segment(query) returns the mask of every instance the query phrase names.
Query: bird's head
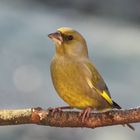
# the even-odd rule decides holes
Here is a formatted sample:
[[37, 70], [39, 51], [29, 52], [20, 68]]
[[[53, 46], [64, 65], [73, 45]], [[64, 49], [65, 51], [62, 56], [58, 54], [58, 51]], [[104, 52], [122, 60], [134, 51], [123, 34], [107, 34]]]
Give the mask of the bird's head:
[[78, 32], [74, 30], [71, 28], [65, 27], [61, 27], [63, 28], [60, 28], [55, 32], [48, 35], [54, 42], [56, 46], [56, 53], [60, 54], [61, 55], [76, 56], [83, 57], [81, 56], [85, 57], [88, 57], [88, 52], [86, 42], [82, 35]]

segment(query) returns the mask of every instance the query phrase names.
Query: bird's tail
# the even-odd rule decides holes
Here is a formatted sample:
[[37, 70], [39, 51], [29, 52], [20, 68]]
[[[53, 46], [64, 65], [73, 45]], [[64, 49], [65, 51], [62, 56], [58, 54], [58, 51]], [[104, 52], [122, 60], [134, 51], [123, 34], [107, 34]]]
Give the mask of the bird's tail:
[[[113, 101], [113, 106], [112, 107], [117, 109], [121, 109], [121, 108], [117, 103]], [[130, 129], [134, 131], [135, 129], [132, 125], [128, 124], [126, 124]], [[123, 124], [123, 126], [124, 126], [124, 125]]]
[[120, 105], [119, 105], [115, 102], [113, 100], [113, 106], [112, 107], [117, 109], [121, 109]]

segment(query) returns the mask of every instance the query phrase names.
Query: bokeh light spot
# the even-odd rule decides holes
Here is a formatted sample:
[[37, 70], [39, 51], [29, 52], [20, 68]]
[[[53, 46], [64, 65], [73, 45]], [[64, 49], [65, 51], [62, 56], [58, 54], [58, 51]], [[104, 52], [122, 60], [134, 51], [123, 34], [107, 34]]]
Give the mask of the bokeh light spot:
[[41, 87], [42, 83], [42, 77], [40, 71], [35, 67], [31, 65], [26, 65], [19, 67], [15, 70], [14, 77], [14, 82], [17, 89], [23, 92], [32, 92], [36, 90], [40, 87]]

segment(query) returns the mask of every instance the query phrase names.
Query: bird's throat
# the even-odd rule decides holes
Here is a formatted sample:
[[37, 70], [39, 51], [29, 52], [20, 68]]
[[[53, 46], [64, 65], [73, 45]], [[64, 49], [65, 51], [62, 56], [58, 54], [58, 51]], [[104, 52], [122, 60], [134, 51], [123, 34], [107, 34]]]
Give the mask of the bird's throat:
[[56, 54], [60, 55], [64, 55], [65, 54], [65, 50], [63, 45], [58, 45], [57, 43], [56, 48]]

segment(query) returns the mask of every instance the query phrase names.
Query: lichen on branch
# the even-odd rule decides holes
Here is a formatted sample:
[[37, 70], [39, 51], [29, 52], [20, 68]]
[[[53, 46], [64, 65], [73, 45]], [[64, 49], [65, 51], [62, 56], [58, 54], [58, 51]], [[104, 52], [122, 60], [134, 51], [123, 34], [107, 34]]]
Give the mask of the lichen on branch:
[[74, 111], [56, 112], [53, 115], [50, 111], [39, 108], [19, 109], [6, 109], [0, 110], [0, 125], [12, 125], [31, 124], [44, 125], [48, 126], [59, 127], [78, 127], [93, 128], [106, 126], [117, 125], [125, 124], [130, 123], [135, 123], [140, 122], [140, 107], [136, 107], [138, 108], [129, 109], [125, 110], [124, 109], [118, 110], [116, 109], [101, 113], [95, 112], [97, 113], [91, 113], [88, 119], [86, 119], [83, 123], [79, 116], [79, 112]]

